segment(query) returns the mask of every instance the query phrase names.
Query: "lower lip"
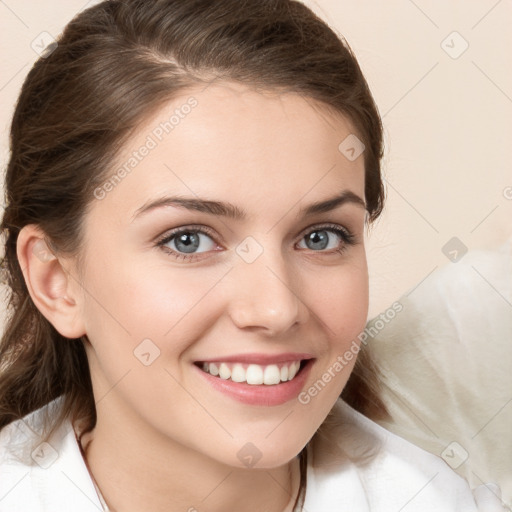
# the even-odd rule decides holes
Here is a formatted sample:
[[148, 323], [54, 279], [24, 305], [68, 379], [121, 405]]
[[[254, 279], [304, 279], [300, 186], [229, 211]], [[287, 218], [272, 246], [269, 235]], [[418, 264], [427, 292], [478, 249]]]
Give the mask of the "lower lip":
[[310, 359], [292, 380], [273, 385], [250, 385], [246, 383], [238, 383], [231, 380], [213, 376], [194, 365], [194, 367], [212, 387], [230, 397], [240, 402], [251, 405], [274, 406], [283, 404], [296, 398], [303, 388], [315, 359]]

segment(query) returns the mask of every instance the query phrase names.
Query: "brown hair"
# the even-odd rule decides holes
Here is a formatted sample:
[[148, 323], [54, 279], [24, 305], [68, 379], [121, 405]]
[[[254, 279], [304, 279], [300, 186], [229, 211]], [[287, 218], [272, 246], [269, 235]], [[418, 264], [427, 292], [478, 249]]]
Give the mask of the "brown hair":
[[[68, 339], [59, 334], [32, 302], [17, 257], [16, 248], [18, 232], [27, 224], [38, 224], [54, 252], [80, 257], [83, 240], [82, 225], [95, 188], [104, 181], [121, 146], [147, 115], [188, 87], [218, 79], [234, 81], [265, 90], [297, 93], [322, 103], [329, 110], [348, 117], [365, 146], [365, 196], [370, 224], [383, 211], [384, 193], [380, 167], [383, 148], [381, 120], [367, 84], [349, 45], [302, 3], [292, 0], [109, 0], [96, 5], [78, 14], [66, 27], [54, 48], [36, 62], [25, 80], [14, 113], [10, 135], [11, 154], [6, 173], [5, 212], [0, 226], [6, 242], [2, 268], [9, 291], [9, 317], [0, 345], [0, 428], [63, 395], [61, 414], [51, 419], [53, 431], [69, 414], [72, 421], [81, 420], [85, 432], [95, 427], [96, 415], [89, 369], [82, 339]], [[341, 397], [356, 409], [374, 419], [388, 414], [379, 394], [378, 370], [367, 348], [360, 352], [354, 369]], [[301, 453], [301, 492], [305, 485], [305, 448]]]

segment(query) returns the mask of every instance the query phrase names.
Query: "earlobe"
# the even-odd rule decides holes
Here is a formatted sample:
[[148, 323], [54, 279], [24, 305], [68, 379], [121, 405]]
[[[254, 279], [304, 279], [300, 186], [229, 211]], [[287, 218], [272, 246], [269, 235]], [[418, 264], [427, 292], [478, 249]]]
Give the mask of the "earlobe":
[[73, 278], [62, 264], [62, 258], [57, 257], [50, 249], [45, 241], [45, 235], [37, 225], [28, 225], [23, 227], [18, 236], [17, 243], [17, 256], [29, 292], [33, 302], [39, 310], [61, 335], [70, 338], [80, 338], [85, 332], [80, 313], [79, 301], [75, 294], [76, 287]]

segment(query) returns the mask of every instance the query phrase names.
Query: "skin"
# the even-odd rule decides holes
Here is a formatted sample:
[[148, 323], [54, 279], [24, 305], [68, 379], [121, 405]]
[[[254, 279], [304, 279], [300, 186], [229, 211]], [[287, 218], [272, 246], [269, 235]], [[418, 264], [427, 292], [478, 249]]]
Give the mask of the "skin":
[[[349, 202], [335, 209], [306, 218], [297, 217], [301, 208], [348, 190], [364, 199], [364, 156], [350, 162], [337, 147], [354, 130], [346, 118], [329, 114], [313, 101], [294, 94], [264, 94], [235, 83], [226, 82], [189, 90], [148, 117], [125, 146], [117, 161], [121, 166], [155, 129], [192, 95], [199, 103], [103, 200], [93, 199], [84, 221], [84, 268], [78, 269], [74, 258], [59, 256], [44, 262], [33, 249], [43, 235], [36, 226], [26, 226], [19, 235], [18, 255], [31, 296], [38, 307], [60, 333], [73, 339], [85, 335], [97, 410], [97, 426], [86, 438], [86, 461], [110, 508], [119, 511], [291, 511], [299, 479], [297, 455], [312, 437], [339, 396], [355, 363], [355, 358], [306, 405], [295, 399], [278, 406], [257, 406], [240, 403], [212, 388], [197, 372], [193, 362], [231, 354], [300, 352], [310, 354], [316, 359], [303, 390], [315, 384], [364, 328], [368, 309], [368, 275], [364, 242], [365, 208]], [[245, 221], [169, 206], [148, 212], [132, 222], [135, 211], [154, 198], [179, 194], [230, 202], [248, 212]], [[158, 238], [174, 228], [191, 225], [210, 227], [214, 236], [202, 235], [196, 261], [181, 260], [155, 244]], [[355, 245], [346, 244], [337, 234], [328, 229], [329, 248], [321, 250], [307, 247], [305, 235], [324, 223], [336, 224], [354, 234]], [[250, 235], [264, 251], [251, 263], [245, 262], [235, 250]], [[159, 356], [147, 367], [133, 353], [145, 338], [160, 350]], [[262, 457], [253, 468], [246, 467], [236, 455], [248, 441], [257, 447]], [[176, 244], [169, 241], [166, 247], [178, 251]]]

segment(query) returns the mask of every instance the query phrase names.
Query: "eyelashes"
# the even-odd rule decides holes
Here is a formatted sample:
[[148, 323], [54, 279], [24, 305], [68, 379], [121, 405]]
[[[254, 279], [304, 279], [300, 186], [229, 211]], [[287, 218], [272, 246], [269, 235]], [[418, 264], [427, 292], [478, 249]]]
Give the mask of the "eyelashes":
[[186, 226], [175, 229], [166, 234], [163, 238], [158, 241], [156, 245], [162, 248], [166, 252], [175, 257], [176, 259], [189, 260], [197, 259], [200, 255], [205, 254], [204, 252], [198, 253], [183, 253], [168, 247], [166, 245], [177, 239], [179, 235], [193, 235], [197, 241], [200, 237], [201, 234], [213, 240], [215, 237], [214, 233], [209, 229], [205, 227]]
[[[212, 229], [203, 226], [191, 225], [177, 228], [167, 233], [162, 237], [156, 241], [155, 245], [177, 260], [186, 261], [192, 261], [206, 258], [210, 252], [218, 252], [223, 249], [215, 242], [216, 236]], [[326, 255], [343, 254], [349, 247], [357, 244], [357, 237], [346, 228], [337, 224], [321, 224], [309, 228], [301, 233], [300, 243], [305, 239], [314, 243], [319, 240], [323, 241], [327, 238], [329, 245], [333, 234], [341, 240], [334, 248], [318, 250], [306, 248], [300, 249]], [[210, 245], [214, 247], [201, 252], [181, 252], [175, 243], [181, 244], [185, 250], [201, 247], [204, 236], [211, 241]], [[171, 243], [175, 244], [175, 249], [167, 246]], [[330, 233], [329, 237], [324, 237], [323, 233]], [[187, 243], [187, 240], [192, 242]]]

